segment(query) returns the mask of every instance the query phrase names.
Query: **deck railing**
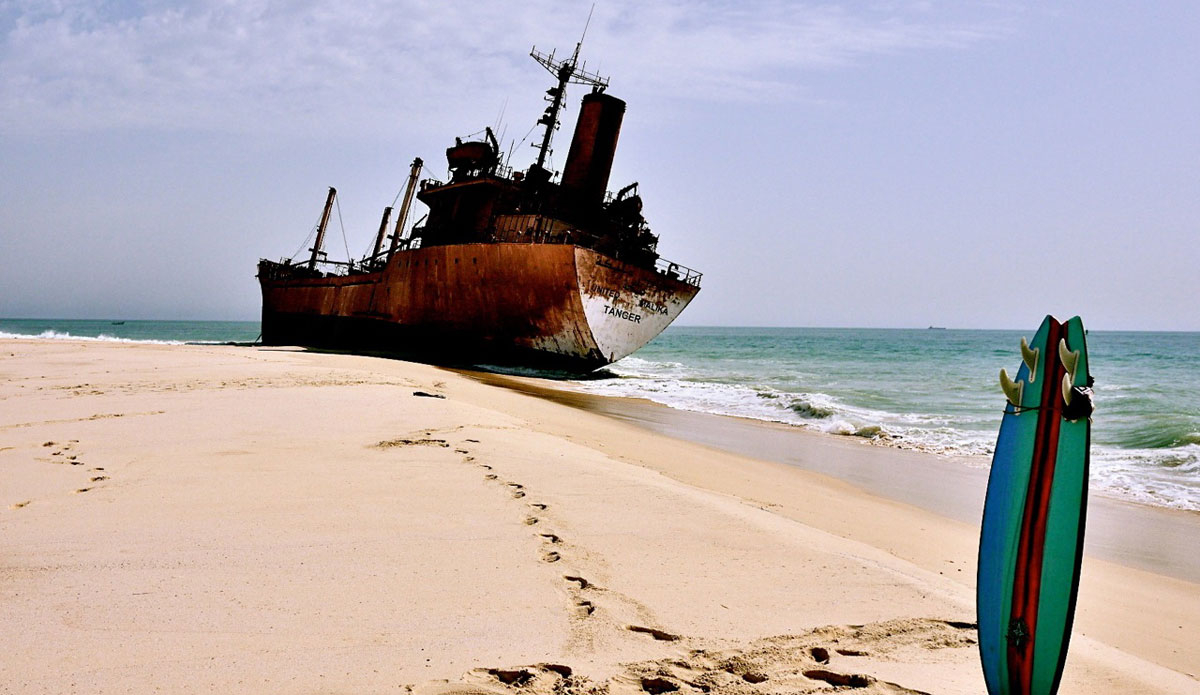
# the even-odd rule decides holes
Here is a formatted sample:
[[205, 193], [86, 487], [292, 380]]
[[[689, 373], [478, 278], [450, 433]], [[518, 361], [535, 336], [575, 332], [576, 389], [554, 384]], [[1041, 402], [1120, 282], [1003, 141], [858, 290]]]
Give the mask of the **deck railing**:
[[[349, 262], [319, 259], [314, 270], [308, 267], [308, 261], [295, 262], [290, 259], [280, 259], [279, 268], [265, 271], [279, 276], [315, 278], [354, 275], [380, 271], [385, 266], [390, 253], [386, 249], [377, 256]], [[555, 244], [570, 244], [594, 249], [599, 246], [600, 237], [579, 230], [570, 229], [566, 230], [520, 230], [494, 231], [487, 237], [486, 242], [501, 243]], [[654, 263], [654, 270], [663, 275], [699, 287], [702, 276], [701, 272], [658, 256]], [[413, 237], [403, 240], [397, 250], [413, 250], [422, 247], [420, 231], [424, 228], [415, 228]], [[617, 259], [622, 260], [618, 252]]]
[[661, 257], [657, 259], [655, 266], [656, 271], [660, 273], [698, 287], [703, 274], [700, 272], [677, 263], [671, 262]]
[[[576, 229], [560, 230], [534, 230], [493, 231], [488, 237], [490, 241], [506, 243], [526, 243], [573, 244], [593, 249], [599, 247], [600, 237]], [[703, 274], [689, 267], [658, 257], [653, 267], [659, 273], [698, 287]]]

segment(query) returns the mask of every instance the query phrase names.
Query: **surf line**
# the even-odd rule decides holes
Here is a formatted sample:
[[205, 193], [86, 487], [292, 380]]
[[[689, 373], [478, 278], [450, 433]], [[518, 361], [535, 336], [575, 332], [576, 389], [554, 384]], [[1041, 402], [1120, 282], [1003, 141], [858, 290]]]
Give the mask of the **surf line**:
[[[1031, 691], [1038, 607], [1041, 584], [1048, 509], [1058, 450], [1059, 429], [1062, 415], [1057, 392], [1066, 369], [1059, 360], [1049, 356], [1046, 361], [1033, 455], [1015, 567], [1012, 600], [1013, 609], [1008, 630], [1008, 660], [1010, 664], [1010, 690], [1015, 695], [1025, 695]], [[1064, 336], [1064, 325], [1052, 319], [1045, 345], [1048, 354]]]

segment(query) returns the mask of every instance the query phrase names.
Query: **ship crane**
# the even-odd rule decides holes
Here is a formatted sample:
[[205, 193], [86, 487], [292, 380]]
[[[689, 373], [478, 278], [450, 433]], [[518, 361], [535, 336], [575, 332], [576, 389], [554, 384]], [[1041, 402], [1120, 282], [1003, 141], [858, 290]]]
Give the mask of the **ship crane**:
[[545, 126], [545, 132], [541, 142], [532, 145], [538, 149], [538, 156], [535, 168], [544, 170], [545, 159], [551, 152], [550, 145], [553, 134], [559, 123], [559, 114], [563, 106], [566, 84], [591, 85], [594, 92], [602, 92], [608, 85], [608, 79], [587, 71], [579, 62], [579, 55], [582, 44], [582, 38], [569, 59], [556, 60], [553, 50], [548, 54], [537, 51], [535, 46], [529, 55], [559, 80], [557, 85], [546, 91], [546, 99], [550, 104], [536, 124]]

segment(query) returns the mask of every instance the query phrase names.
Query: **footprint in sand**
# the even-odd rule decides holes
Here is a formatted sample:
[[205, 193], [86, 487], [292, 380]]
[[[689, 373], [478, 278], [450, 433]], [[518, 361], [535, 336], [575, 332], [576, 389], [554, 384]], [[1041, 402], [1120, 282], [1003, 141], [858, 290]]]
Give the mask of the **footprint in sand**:
[[561, 542], [561, 538], [555, 534], [551, 533], [543, 533], [539, 535], [547, 542], [551, 544], [558, 544]]
[[569, 582], [578, 583], [580, 591], [586, 589], [592, 584], [588, 580], [580, 576], [564, 575], [564, 579]]
[[[533, 693], [548, 692], [563, 693], [566, 680], [572, 678], [574, 672], [572, 668], [566, 665], [551, 663], [540, 663], [532, 666], [512, 668], [481, 668], [472, 670], [471, 675], [483, 676], [511, 689], [528, 690]], [[555, 683], [542, 683], [542, 677], [552, 673]], [[464, 692], [477, 692], [474, 687]], [[486, 692], [495, 692], [489, 688]]]
[[540, 520], [536, 517], [530, 516], [525, 518], [524, 523], [527, 525], [534, 525], [538, 524]]
[[561, 555], [557, 552], [553, 551], [548, 551], [542, 553], [542, 559], [544, 562], [551, 563], [557, 562], [561, 559]]
[[527, 670], [523, 669], [505, 670], [507, 669], [488, 669], [487, 673], [495, 678], [505, 685], [509, 686], [520, 687], [530, 682], [533, 678], [533, 674]]
[[586, 617], [592, 615], [595, 611], [595, 606], [591, 601], [585, 600], [580, 600], [576, 602], [576, 612], [582, 617]]
[[[513, 666], [503, 669], [476, 669], [473, 673], [486, 679], [476, 683], [508, 686], [503, 692], [550, 693], [646, 693], [653, 695], [718, 693], [805, 692], [826, 692], [850, 690], [916, 695], [921, 692], [859, 673], [838, 672], [824, 665], [835, 652], [844, 656], [863, 656], [862, 646], [889, 644], [898, 636], [907, 643], [934, 649], [965, 645], [965, 632], [974, 629], [970, 624], [932, 619], [891, 621], [853, 626], [830, 626], [799, 635], [786, 635], [758, 640], [742, 649], [733, 649], [727, 644], [714, 645], [714, 649], [702, 648], [695, 638], [687, 638], [689, 647], [655, 660], [623, 664], [622, 671], [601, 682], [593, 682], [587, 677], [550, 664]], [[576, 621], [588, 620], [598, 606], [572, 593], [572, 609]], [[626, 624], [625, 629], [671, 643], [685, 638], [654, 628]], [[843, 648], [814, 646], [830, 638], [852, 641]], [[590, 585], [579, 577], [565, 574], [564, 579], [585, 588]], [[946, 645], [946, 638], [958, 636], [964, 644]]]
[[816, 669], [812, 670], [807, 670], [802, 672], [805, 677], [814, 680], [822, 681], [837, 687], [863, 688], [868, 687], [876, 680], [872, 677], [860, 674], [841, 674], [822, 669]]
[[539, 503], [532, 503], [528, 506], [540, 511], [543, 511], [547, 509], [547, 505]]
[[373, 445], [374, 448], [386, 449], [398, 447], [419, 446], [449, 447], [449, 443], [442, 439], [428, 438], [428, 434], [426, 438], [418, 439], [411, 439], [405, 438], [380, 441]]
[[487, 474], [486, 476], [485, 474], [485, 479], [490, 480], [496, 480], [498, 476], [494, 474]]
[[110, 479], [106, 476], [100, 475], [102, 476], [96, 476], [91, 478], [91, 482], [98, 482], [107, 480]]
[[519, 499], [525, 497], [526, 493], [523, 491], [518, 489], [513, 491], [512, 494], [513, 498]]
[[641, 689], [645, 692], [651, 695], [660, 695], [664, 693], [674, 692], [679, 690], [679, 685], [667, 679], [659, 677], [643, 677], [640, 681]]
[[677, 635], [653, 628], [631, 625], [626, 627], [631, 632], [647, 634], [651, 636], [657, 641], [676, 641], [681, 638]]
[[75, 490], [74, 493], [76, 494], [80, 494], [85, 493], [91, 490], [93, 488], [89, 487], [85, 487], [87, 488], [80, 488]]
[[19, 509], [28, 506], [31, 502], [31, 500], [27, 500], [13, 504], [8, 507], [12, 510]]

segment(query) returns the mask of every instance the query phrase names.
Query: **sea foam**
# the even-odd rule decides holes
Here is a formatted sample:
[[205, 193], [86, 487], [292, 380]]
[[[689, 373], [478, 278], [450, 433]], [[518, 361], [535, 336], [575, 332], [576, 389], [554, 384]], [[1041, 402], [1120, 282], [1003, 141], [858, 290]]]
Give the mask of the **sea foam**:
[[157, 344], [164, 345], [179, 345], [186, 344], [182, 341], [168, 340], [123, 338], [102, 333], [96, 336], [80, 336], [69, 333], [52, 330], [46, 330], [36, 334], [25, 334], [0, 331], [0, 339], [29, 339], [83, 341], [100, 342], [131, 343]]
[[[642, 357], [630, 357], [609, 366], [610, 378], [571, 382], [573, 388], [600, 395], [642, 398], [678, 409], [782, 423], [839, 436], [859, 437], [879, 444], [956, 457], [971, 466], [986, 467], [990, 464], [1002, 411], [919, 412], [910, 407], [906, 413], [849, 403], [844, 398], [816, 390], [799, 392], [784, 390], [766, 382], [779, 382], [779, 378], [747, 378], [728, 369], [708, 370], [677, 361], [660, 362]], [[1200, 433], [1173, 428], [1156, 430], [1155, 436], [1133, 437], [1145, 446], [1133, 448], [1110, 442], [1093, 444], [1091, 484], [1095, 491], [1131, 501], [1185, 510], [1200, 511]], [[911, 406], [935, 407], [915, 397]], [[1128, 387], [1112, 386], [1114, 396]]]

